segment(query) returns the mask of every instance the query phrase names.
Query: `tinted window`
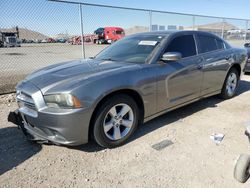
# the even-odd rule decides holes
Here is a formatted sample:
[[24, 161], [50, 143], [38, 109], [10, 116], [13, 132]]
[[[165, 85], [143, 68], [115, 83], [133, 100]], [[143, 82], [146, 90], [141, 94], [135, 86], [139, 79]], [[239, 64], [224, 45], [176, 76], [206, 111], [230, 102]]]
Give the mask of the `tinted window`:
[[123, 34], [123, 31], [118, 30], [117, 29], [116, 34]]
[[193, 36], [194, 35], [185, 35], [183, 36], [177, 37], [173, 39], [167, 48], [165, 52], [177, 52], [181, 53], [183, 58], [196, 55], [196, 49], [195, 42]]
[[217, 48], [220, 49], [224, 49], [224, 42], [222, 40], [216, 39], [217, 44]]
[[216, 39], [212, 37], [208, 36], [198, 35], [199, 43], [200, 43], [200, 47], [199, 51], [200, 53], [204, 53], [217, 50], [218, 49], [217, 46]]
[[104, 32], [104, 28], [99, 28], [93, 32], [98, 35], [99, 35], [103, 33]]
[[226, 42], [224, 42], [226, 49], [230, 49], [232, 47]]

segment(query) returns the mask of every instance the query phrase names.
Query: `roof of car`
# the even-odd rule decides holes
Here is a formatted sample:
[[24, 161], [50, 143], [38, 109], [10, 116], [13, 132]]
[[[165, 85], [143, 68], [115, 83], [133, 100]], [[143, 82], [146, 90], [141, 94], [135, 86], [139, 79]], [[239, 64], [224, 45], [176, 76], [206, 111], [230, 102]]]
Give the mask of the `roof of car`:
[[216, 36], [218, 37], [218, 36], [209, 32], [203, 31], [187, 30], [170, 30], [166, 31], [154, 31], [148, 32], [138, 33], [139, 36], [140, 34], [147, 35], [164, 35], [166, 36], [172, 34], [181, 33], [185, 34], [183, 33], [190, 34], [199, 33], [204, 34]]

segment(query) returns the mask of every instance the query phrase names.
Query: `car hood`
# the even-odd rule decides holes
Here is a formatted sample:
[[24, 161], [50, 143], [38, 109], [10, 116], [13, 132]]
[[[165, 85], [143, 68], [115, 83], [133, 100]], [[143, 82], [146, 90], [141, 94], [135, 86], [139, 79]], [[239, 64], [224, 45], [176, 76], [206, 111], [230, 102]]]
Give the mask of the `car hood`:
[[62, 63], [49, 66], [41, 69], [32, 73], [26, 77], [26, 80], [32, 83], [40, 89], [44, 93], [50, 89], [62, 84], [70, 83], [71, 81], [78, 80], [86, 80], [93, 77], [102, 75], [107, 74], [114, 71], [118, 72], [125, 68], [133, 69], [133, 67], [138, 67], [138, 65], [136, 64], [121, 62], [108, 61], [91, 59], [85, 60], [79, 60]]

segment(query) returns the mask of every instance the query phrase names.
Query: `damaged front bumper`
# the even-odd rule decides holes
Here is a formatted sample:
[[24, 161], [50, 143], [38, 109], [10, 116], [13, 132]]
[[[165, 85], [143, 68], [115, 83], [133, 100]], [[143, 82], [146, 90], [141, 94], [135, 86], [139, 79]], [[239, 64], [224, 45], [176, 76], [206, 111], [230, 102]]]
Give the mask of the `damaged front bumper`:
[[50, 142], [59, 145], [63, 145], [74, 146], [84, 144], [88, 142], [89, 136], [89, 126], [91, 115], [93, 111], [90, 107], [71, 109], [63, 109], [51, 108], [46, 105], [43, 94], [37, 87], [28, 81], [20, 82], [16, 88], [17, 92], [17, 97], [16, 97], [19, 108], [14, 112], [10, 112], [8, 119], [19, 127], [27, 137], [30, 140], [42, 142]]
[[[87, 143], [87, 137], [84, 137], [83, 131], [80, 132], [80, 136], [75, 136], [76, 132], [78, 134], [80, 129], [76, 129], [76, 126], [70, 127], [72, 126], [66, 122], [65, 119], [68, 119], [66, 115], [66, 117], [59, 117], [59, 118], [54, 116], [50, 117], [48, 114], [47, 118], [47, 122], [51, 122], [52, 117], [55, 122], [58, 122], [60, 126], [61, 125], [58, 130], [52, 123], [52, 126], [44, 126], [34, 125], [35, 122], [31, 121], [34, 120], [40, 122], [36, 119], [32, 119], [34, 118], [27, 116], [21, 112], [20, 112], [18, 108], [15, 112], [10, 112], [8, 117], [8, 121], [13, 123], [17, 125], [19, 129], [21, 129], [23, 133], [27, 138], [28, 140], [35, 141], [39, 143], [52, 143], [58, 145], [66, 145], [73, 146], [82, 144]], [[67, 124], [68, 128], [63, 128], [65, 127], [63, 123], [63, 122], [67, 123]], [[83, 127], [79, 123], [77, 127]], [[83, 121], [78, 121], [81, 122]]]
[[38, 112], [38, 116], [34, 117], [27, 115], [19, 108], [15, 111], [10, 113], [7, 120], [17, 125], [28, 139], [34, 141], [41, 143], [52, 143], [58, 145], [63, 145], [74, 146], [84, 144], [88, 142], [88, 124], [84, 123], [89, 115], [86, 111], [81, 109], [79, 110], [71, 111], [67, 113], [59, 114], [52, 113]]
[[21, 129], [23, 133], [27, 138], [28, 139], [32, 141], [35, 141], [41, 143], [49, 143], [49, 139], [48, 141], [47, 139], [37, 135], [33, 133], [33, 134], [28, 130], [30, 129], [27, 129], [28, 124], [22, 116], [18, 111], [17, 109], [16, 111], [12, 112], [9, 113], [8, 118], [8, 122], [12, 122], [13, 124], [17, 125], [19, 129]]

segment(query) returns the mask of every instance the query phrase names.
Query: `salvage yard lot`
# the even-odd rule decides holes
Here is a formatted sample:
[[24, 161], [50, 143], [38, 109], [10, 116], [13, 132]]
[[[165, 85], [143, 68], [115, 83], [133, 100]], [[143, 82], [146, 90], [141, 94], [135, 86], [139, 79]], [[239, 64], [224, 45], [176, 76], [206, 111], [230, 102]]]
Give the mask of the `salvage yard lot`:
[[[250, 93], [250, 76], [245, 75], [241, 81], [237, 97], [230, 100], [223, 101], [215, 97], [211, 97], [166, 114], [147, 123], [139, 127], [139, 128], [128, 144], [115, 149], [102, 149], [93, 142], [79, 147], [67, 147], [51, 145], [39, 145], [25, 140], [21, 132], [12, 124], [7, 122], [7, 116], [9, 112], [16, 109], [16, 103], [0, 103], [0, 117], [1, 121], [0, 128], [0, 187], [88, 187], [193, 187], [225, 187], [229, 188], [242, 187], [250, 187], [250, 182], [243, 184], [238, 183], [233, 177], [233, 172], [235, 161], [240, 153], [250, 154], [250, 144], [244, 133], [246, 126], [250, 124], [250, 107], [249, 103]], [[208, 137], [213, 133], [222, 133], [226, 135], [220, 145], [217, 145]], [[152, 146], [166, 140], [174, 142], [173, 144], [159, 150], [155, 150]]]
[[[12, 91], [18, 81], [22, 80], [25, 76], [33, 71], [46, 66], [57, 63], [65, 61], [69, 61], [82, 58], [82, 49], [80, 45], [72, 45], [64, 43], [47, 43], [43, 44], [41, 43], [39, 44], [23, 44], [22, 47], [8, 48], [0, 48], [0, 77], [1, 81], [0, 84], [0, 93], [7, 93], [12, 87]], [[90, 57], [95, 55], [103, 49], [110, 45], [102, 45], [86, 44], [85, 47], [86, 53], [86, 57]]]

